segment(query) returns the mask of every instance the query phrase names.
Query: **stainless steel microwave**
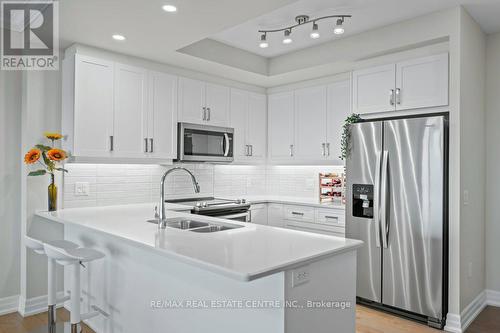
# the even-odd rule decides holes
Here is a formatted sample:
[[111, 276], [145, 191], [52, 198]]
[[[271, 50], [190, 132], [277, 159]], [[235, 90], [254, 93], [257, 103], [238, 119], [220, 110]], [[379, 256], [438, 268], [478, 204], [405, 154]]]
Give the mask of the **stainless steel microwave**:
[[185, 161], [208, 162], [224, 162], [228, 163], [234, 161], [233, 148], [234, 128], [229, 128], [194, 124], [182, 122], [178, 124], [178, 161]]

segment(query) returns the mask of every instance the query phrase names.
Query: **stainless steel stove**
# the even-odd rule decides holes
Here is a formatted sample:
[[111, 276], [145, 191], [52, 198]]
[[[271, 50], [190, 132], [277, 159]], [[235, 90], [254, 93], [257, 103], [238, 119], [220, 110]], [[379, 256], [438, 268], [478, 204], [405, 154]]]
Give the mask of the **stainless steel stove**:
[[190, 213], [195, 214], [215, 217], [240, 221], [247, 222], [251, 222], [251, 217], [250, 204], [244, 199], [238, 199], [234, 200], [209, 197], [204, 197], [200, 198], [191, 198], [170, 200], [166, 200], [166, 202], [184, 205], [192, 207]]

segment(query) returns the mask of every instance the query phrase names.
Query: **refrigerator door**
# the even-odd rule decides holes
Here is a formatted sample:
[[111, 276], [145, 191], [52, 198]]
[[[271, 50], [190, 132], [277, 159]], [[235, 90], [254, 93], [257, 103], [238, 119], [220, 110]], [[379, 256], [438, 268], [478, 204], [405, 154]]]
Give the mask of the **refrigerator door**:
[[351, 125], [350, 150], [346, 161], [347, 175], [346, 237], [364, 241], [364, 246], [357, 251], [357, 296], [369, 301], [381, 302], [381, 273], [382, 265], [381, 260], [382, 252], [380, 242], [379, 222], [378, 217], [378, 201], [381, 161], [382, 139], [382, 122], [368, 122], [366, 123], [359, 123]]
[[381, 205], [380, 209], [383, 253], [383, 289], [382, 304], [391, 306], [438, 319], [442, 318], [443, 235], [444, 183], [444, 163], [445, 159], [444, 142], [444, 118], [440, 116], [425, 118], [418, 118], [388, 121], [384, 122], [384, 148], [382, 162], [381, 189], [387, 188], [386, 195], [381, 194]]

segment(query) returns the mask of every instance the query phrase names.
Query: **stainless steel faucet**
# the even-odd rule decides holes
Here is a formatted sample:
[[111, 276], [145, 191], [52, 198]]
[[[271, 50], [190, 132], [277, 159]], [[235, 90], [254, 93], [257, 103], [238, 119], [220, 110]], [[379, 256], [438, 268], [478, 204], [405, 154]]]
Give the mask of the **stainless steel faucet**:
[[200, 193], [200, 187], [193, 173], [187, 169], [182, 167], [176, 167], [166, 171], [163, 175], [161, 179], [160, 198], [160, 210], [158, 218], [158, 226], [162, 229], [166, 228], [166, 224], [165, 201], [165, 193], [164, 188], [166, 177], [171, 173], [178, 170], [182, 170], [188, 173], [191, 177], [195, 193]]

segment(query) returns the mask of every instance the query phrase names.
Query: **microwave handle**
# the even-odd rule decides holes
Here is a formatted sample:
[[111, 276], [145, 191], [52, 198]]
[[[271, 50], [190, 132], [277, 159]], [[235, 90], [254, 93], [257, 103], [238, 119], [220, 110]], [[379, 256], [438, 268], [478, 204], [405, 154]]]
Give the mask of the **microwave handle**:
[[229, 135], [226, 133], [224, 133], [224, 140], [225, 144], [224, 153], [224, 157], [227, 157], [229, 153], [229, 146], [230, 144], [229, 139]]

